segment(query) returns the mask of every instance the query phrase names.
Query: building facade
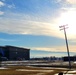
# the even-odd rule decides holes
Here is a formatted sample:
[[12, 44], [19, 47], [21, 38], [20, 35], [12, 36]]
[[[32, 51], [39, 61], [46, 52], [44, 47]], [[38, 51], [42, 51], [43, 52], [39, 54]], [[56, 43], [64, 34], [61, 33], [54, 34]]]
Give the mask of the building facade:
[[5, 57], [9, 60], [29, 60], [30, 58], [30, 49], [23, 48], [12, 46], [0, 46], [0, 55], [1, 57]]

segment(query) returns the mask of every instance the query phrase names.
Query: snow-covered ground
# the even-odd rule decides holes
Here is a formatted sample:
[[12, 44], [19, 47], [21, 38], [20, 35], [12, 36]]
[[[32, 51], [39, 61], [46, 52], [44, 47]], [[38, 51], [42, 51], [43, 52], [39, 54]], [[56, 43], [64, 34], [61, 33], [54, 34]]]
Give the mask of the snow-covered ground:
[[[65, 72], [63, 72], [64, 74], [63, 75], [76, 75], [76, 74], [73, 73], [76, 73], [76, 70], [72, 70], [74, 71], [69, 71], [65, 74]], [[59, 75], [57, 74], [59, 73], [55, 74], [55, 75]]]
[[[48, 65], [46, 66], [51, 65], [68, 65], [70, 63], [66, 62], [55, 62], [43, 61], [34, 61], [30, 60], [32, 61], [28, 60], [26, 61], [2, 61], [1, 64], [4, 65]], [[71, 62], [72, 66], [74, 64], [76, 64], [75, 62]]]
[[16, 71], [31, 71], [36, 72], [34, 71], [39, 72], [52, 72], [54, 70], [34, 70], [22, 69], [16, 69]]
[[[65, 75], [76, 75], [76, 74], [62, 74]], [[57, 74], [56, 74], [54, 75], [59, 75]]]
[[7, 69], [9, 68], [1, 67], [0, 68], [1, 69]]
[[[23, 65], [30, 66], [31, 65], [32, 66], [37, 65], [41, 65], [45, 67], [40, 67], [38, 68], [50, 69], [48, 70], [34, 70], [22, 69], [18, 69], [15, 71], [31, 71], [44, 72], [51, 72], [55, 70], [49, 70], [52, 69], [57, 69], [68, 70], [68, 68], [64, 68], [50, 67], [46, 67], [44, 66], [57, 65], [63, 65], [61, 66], [67, 65], [67, 67], [69, 63], [67, 62], [50, 62], [36, 61], [3, 61], [2, 63], [1, 61], [1, 66], [6, 66], [13, 65], [11, 66], [18, 65]], [[76, 71], [74, 70], [72, 71], [68, 71], [67, 74], [62, 74], [65, 75], [76, 75], [76, 74], [73, 73], [76, 73]], [[75, 65], [76, 63], [76, 62], [71, 62], [72, 65]], [[0, 69], [6, 69], [8, 68], [1, 67]], [[54, 74], [57, 75], [59, 74]], [[64, 73], [65, 73], [65, 72], [64, 71]]]

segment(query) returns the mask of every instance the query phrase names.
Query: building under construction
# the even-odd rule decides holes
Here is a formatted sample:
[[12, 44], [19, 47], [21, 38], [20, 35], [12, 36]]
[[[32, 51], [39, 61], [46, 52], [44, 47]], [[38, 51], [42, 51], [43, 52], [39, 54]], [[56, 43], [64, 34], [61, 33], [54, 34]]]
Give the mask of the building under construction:
[[0, 46], [0, 56], [1, 60], [11, 60], [9, 61], [14, 60], [29, 60], [30, 58], [30, 49], [18, 47], [12, 46]]

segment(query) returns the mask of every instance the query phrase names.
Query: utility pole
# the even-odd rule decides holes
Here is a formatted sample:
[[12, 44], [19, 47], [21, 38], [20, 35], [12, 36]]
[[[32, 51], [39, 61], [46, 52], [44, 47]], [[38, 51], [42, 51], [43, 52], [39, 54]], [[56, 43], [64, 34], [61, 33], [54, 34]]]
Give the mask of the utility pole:
[[65, 27], [68, 25], [61, 25], [63, 26], [59, 26], [60, 30], [64, 30], [65, 39], [67, 51], [68, 55], [69, 65], [69, 69], [71, 69], [71, 64], [70, 59], [69, 48], [67, 39], [66, 30], [68, 27]]

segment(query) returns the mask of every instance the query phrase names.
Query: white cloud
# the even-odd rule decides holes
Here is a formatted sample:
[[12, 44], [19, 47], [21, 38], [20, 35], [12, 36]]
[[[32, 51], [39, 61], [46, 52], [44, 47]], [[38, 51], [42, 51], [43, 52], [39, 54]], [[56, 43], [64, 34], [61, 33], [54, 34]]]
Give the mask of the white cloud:
[[65, 3], [68, 4], [66, 3], [72, 4], [76, 4], [76, 0], [56, 0], [56, 2], [61, 3]]
[[13, 3], [12, 5], [8, 5], [8, 8], [15, 8], [15, 5]]
[[30, 49], [34, 50], [38, 50], [47, 51], [56, 51], [56, 49], [55, 48], [43, 47], [34, 47]]
[[[0, 18], [0, 32], [2, 32], [12, 34], [26, 34], [37, 35], [41, 35], [52, 36], [60, 38], [64, 38], [64, 32], [60, 31], [59, 26], [64, 24], [68, 24], [69, 21], [70, 23], [72, 20], [74, 23], [76, 22], [74, 22], [75, 21], [76, 18], [75, 17], [76, 17], [75, 12], [76, 14], [76, 9], [74, 8], [75, 9], [71, 8], [67, 8], [61, 7], [62, 9], [59, 10], [59, 8], [57, 12], [59, 12], [55, 17], [51, 18], [51, 16], [49, 16], [46, 18], [44, 18], [48, 20], [45, 21], [43, 17], [47, 17], [44, 15], [45, 16], [41, 16], [37, 17], [39, 16], [33, 16], [35, 15], [31, 16], [22, 14], [18, 14], [14, 13], [13, 14], [9, 13], [10, 14], [5, 16], [7, 17], [11, 17], [9, 18], [3, 18], [5, 19], [1, 18], [3, 19]], [[75, 39], [76, 35], [72, 32], [71, 36], [70, 34], [68, 34], [68, 38], [71, 39]], [[70, 26], [73, 26], [74, 26], [72, 30], [74, 31], [76, 27], [73, 25]], [[16, 5], [12, 5], [8, 7], [11, 8]], [[1, 15], [5, 13], [4, 12], [0, 12]], [[75, 11], [72, 13], [70, 13], [70, 11]], [[65, 12], [62, 10], [67, 10]], [[73, 19], [71, 18], [75, 18], [74, 19], [74, 21], [73, 21]], [[62, 1], [60, 0], [59, 0], [57, 1]], [[71, 16], [70, 18], [68, 17]], [[12, 18], [13, 16], [13, 20]], [[69, 25], [71, 24], [69, 23]], [[70, 27], [69, 28], [70, 30]]]
[[[65, 45], [63, 46], [59, 46], [47, 47], [32, 47], [31, 50], [40, 50], [47, 51], [60, 52], [67, 52], [66, 46]], [[69, 51], [72, 52], [76, 52], [76, 46], [74, 45], [69, 45]]]
[[[24, 34], [39, 35], [54, 36], [55, 37], [64, 38], [64, 34], [61, 30], [60, 32], [59, 26], [67, 23], [62, 23], [65, 21], [70, 21], [67, 19], [72, 19], [68, 17], [70, 15], [71, 17], [70, 13], [69, 15], [65, 15], [64, 14], [67, 13], [68, 14], [67, 10], [65, 13], [64, 12], [62, 13], [61, 11], [61, 15], [56, 18], [52, 19], [54, 20], [51, 19], [51, 23], [49, 20], [49, 22], [45, 21], [44, 23], [44, 21], [40, 21], [40, 19], [42, 19], [40, 16], [39, 20], [36, 20], [37, 17], [34, 17], [30, 16], [30, 17], [26, 15], [25, 16], [21, 14], [21, 17], [19, 14], [12, 14], [13, 17], [15, 16], [16, 17], [18, 18], [13, 18], [14, 19], [10, 18], [12, 19], [8, 18], [0, 19], [0, 32], [2, 32], [12, 34]], [[73, 39], [75, 39], [76, 35], [74, 34], [68, 34], [68, 38]], [[72, 32], [75, 30], [76, 30], [74, 26]], [[74, 14], [73, 12], [72, 15]], [[18, 15], [19, 17], [16, 16]], [[63, 14], [64, 15], [64, 16], [63, 18]], [[75, 18], [75, 15], [74, 16]], [[70, 30], [70, 27], [69, 28]], [[68, 32], [68, 29], [67, 30]]]
[[76, 0], [67, 0], [65, 1], [71, 4], [76, 4]]
[[71, 39], [73, 40], [69, 40], [70, 43], [76, 44], [76, 39]]
[[5, 4], [4, 3], [0, 1], [0, 7], [4, 6]]
[[56, 0], [57, 3], [61, 2], [63, 0]]
[[[67, 50], [66, 46], [58, 46], [56, 47], [55, 47], [57, 51], [60, 51], [67, 52]], [[74, 45], [69, 45], [69, 51], [72, 52], [76, 52], [76, 46]]]
[[0, 25], [1, 23], [0, 27], [0, 31], [3, 32], [17, 34], [26, 34], [39, 35], [49, 35], [53, 34], [51, 35], [55, 34], [54, 31], [56, 26], [54, 27], [55, 26], [51, 24], [46, 22], [42, 22], [29, 20], [23, 20], [19, 19], [21, 20], [17, 19], [13, 20], [15, 19], [3, 19], [5, 20], [0, 19]]
[[[0, 9], [2, 6], [6, 6], [5, 5], [1, 0], [0, 2]], [[2, 11], [0, 11], [0, 15], [3, 15], [5, 13]]]
[[3, 15], [5, 13], [1, 11], [0, 10], [0, 15]]

